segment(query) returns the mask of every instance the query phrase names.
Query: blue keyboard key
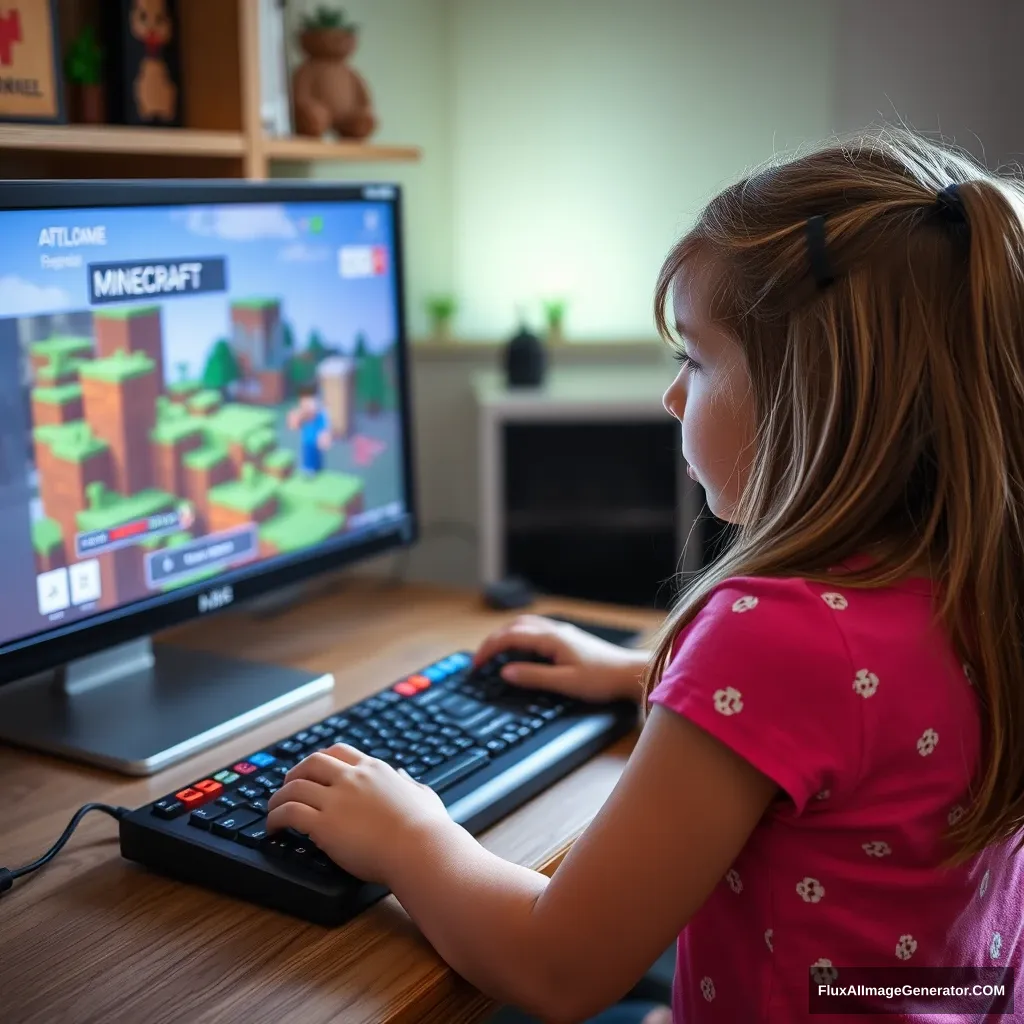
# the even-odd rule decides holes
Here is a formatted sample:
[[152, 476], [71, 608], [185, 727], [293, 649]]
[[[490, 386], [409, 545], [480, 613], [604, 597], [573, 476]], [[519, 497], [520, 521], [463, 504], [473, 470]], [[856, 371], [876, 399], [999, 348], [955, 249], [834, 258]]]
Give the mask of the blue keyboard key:
[[274, 763], [276, 759], [272, 755], [262, 752], [251, 755], [248, 759], [249, 762], [261, 768], [265, 767]]
[[436, 665], [424, 670], [423, 675], [432, 682], [437, 682], [444, 678], [448, 673], [438, 665]]

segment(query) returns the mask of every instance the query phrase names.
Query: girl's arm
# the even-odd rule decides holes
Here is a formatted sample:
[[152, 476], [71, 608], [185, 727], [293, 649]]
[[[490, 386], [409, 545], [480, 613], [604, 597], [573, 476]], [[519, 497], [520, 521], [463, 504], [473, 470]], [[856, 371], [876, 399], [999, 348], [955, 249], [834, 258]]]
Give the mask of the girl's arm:
[[777, 786], [721, 743], [681, 716], [655, 706], [614, 793], [550, 879], [488, 853], [459, 826], [439, 827], [435, 822], [401, 842], [389, 857], [385, 881], [433, 946], [456, 971], [492, 997], [559, 1022], [584, 1019], [623, 996], [671, 943], [727, 871], [772, 800]]

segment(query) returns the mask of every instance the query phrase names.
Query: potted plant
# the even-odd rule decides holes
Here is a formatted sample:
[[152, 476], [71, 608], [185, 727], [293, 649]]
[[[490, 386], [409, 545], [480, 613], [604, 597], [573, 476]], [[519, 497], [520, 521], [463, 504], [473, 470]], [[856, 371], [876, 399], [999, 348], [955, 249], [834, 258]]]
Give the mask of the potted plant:
[[102, 76], [104, 53], [96, 38], [95, 29], [90, 25], [86, 25], [72, 43], [67, 54], [65, 64], [66, 77], [72, 88], [73, 121], [84, 124], [101, 124], [106, 122], [106, 93]]
[[547, 342], [554, 344], [564, 341], [563, 326], [567, 303], [563, 300], [554, 299], [543, 302], [544, 315], [547, 327]]
[[432, 324], [432, 340], [436, 342], [449, 342], [453, 340], [451, 329], [453, 319], [457, 310], [457, 302], [453, 295], [438, 295], [429, 297], [425, 305]]

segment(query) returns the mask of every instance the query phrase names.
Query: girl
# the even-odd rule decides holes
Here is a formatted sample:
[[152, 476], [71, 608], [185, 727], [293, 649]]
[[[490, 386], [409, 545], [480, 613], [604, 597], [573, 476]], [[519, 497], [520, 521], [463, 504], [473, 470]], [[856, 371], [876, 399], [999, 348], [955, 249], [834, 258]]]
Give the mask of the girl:
[[[504, 673], [513, 682], [602, 699], [637, 691], [649, 713], [634, 753], [608, 802], [550, 880], [490, 854], [450, 820], [435, 794], [356, 750], [342, 746], [301, 761], [271, 802], [270, 826], [305, 832], [346, 870], [389, 887], [443, 958], [481, 990], [552, 1021], [578, 1021], [621, 998], [677, 934], [679, 956], [671, 1011], [674, 1022], [790, 1022], [808, 1018], [811, 983], [843, 982], [855, 967], [1021, 967], [1024, 909], [1024, 645], [1024, 189], [990, 175], [964, 157], [910, 136], [885, 134], [822, 150], [743, 180], [716, 197], [666, 259], [655, 294], [658, 326], [667, 337], [670, 299], [681, 368], [664, 399], [681, 425], [683, 455], [715, 514], [738, 525], [732, 548], [693, 585], [667, 622], [649, 665], [545, 620], [525, 619], [485, 642], [477, 657], [525, 647], [554, 658], [554, 666], [512, 665]], [[972, 1000], [886, 1004], [909, 1021], [943, 1010], [973, 1022], [996, 1006], [979, 995]]]

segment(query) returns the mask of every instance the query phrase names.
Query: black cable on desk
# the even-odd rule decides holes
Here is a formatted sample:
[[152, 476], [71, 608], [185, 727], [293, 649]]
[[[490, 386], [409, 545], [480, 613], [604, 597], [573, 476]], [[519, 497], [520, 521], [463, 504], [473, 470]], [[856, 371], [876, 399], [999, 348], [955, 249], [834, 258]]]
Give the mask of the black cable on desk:
[[24, 866], [13, 869], [0, 867], [0, 896], [10, 889], [16, 880], [40, 869], [52, 860], [68, 841], [79, 824], [86, 814], [92, 811], [98, 811], [106, 814], [118, 821], [129, 813], [129, 809], [96, 803], [89, 803], [80, 808], [75, 814], [58, 840], [46, 853], [36, 860]]

